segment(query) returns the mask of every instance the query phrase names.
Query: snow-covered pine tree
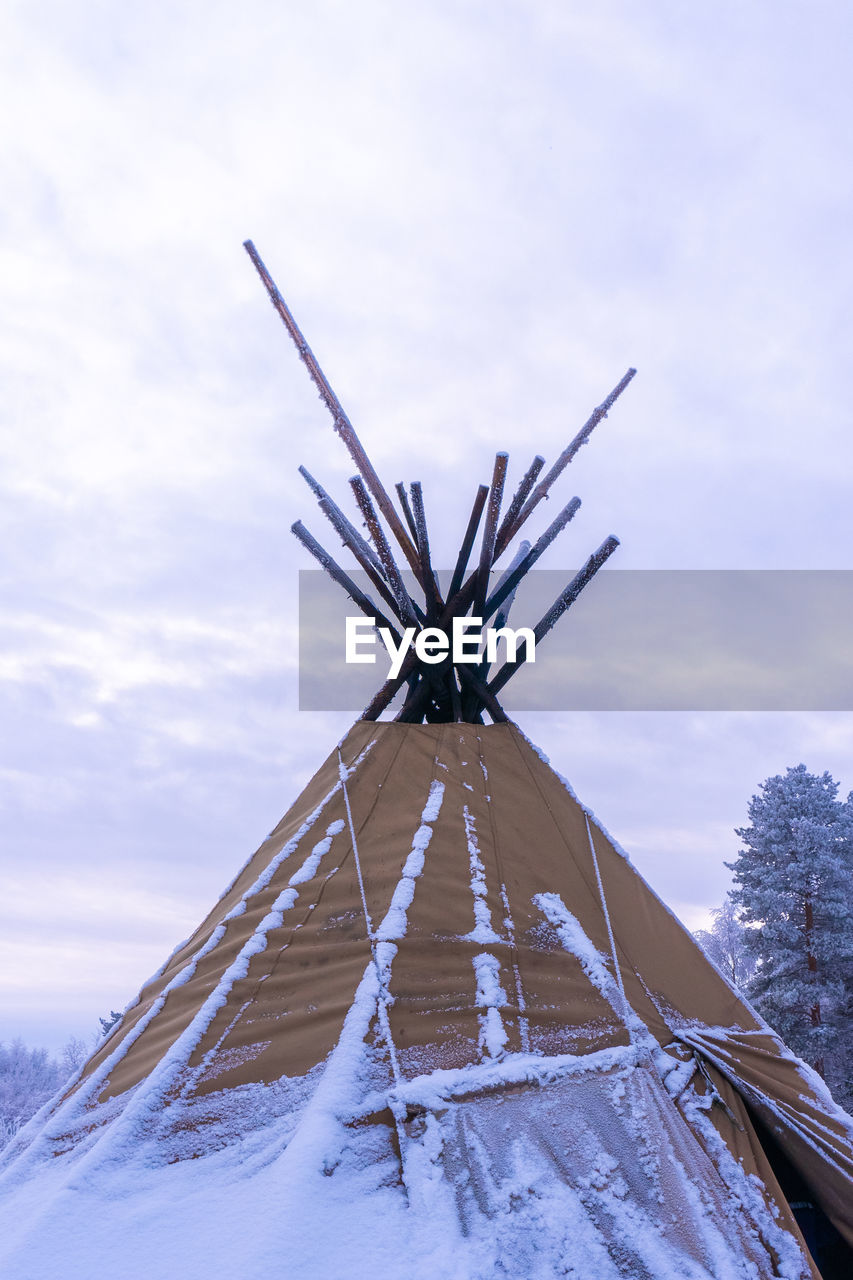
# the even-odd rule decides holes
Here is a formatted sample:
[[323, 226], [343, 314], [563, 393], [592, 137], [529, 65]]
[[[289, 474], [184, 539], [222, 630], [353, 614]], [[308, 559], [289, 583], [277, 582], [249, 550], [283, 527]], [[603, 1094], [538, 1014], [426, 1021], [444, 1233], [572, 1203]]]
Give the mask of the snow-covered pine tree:
[[0, 1042], [0, 1148], [4, 1145], [18, 1130], [56, 1091], [65, 1075], [44, 1049], [30, 1049], [18, 1038], [7, 1046]]
[[735, 986], [744, 991], [756, 968], [756, 958], [748, 943], [747, 931], [738, 919], [736, 906], [729, 893], [720, 908], [712, 910], [713, 924], [709, 930], [699, 930], [694, 935], [707, 956]]
[[758, 964], [747, 992], [765, 1018], [775, 1027], [791, 1048], [823, 1074], [843, 1106], [853, 1102], [850, 1074], [851, 978], [853, 971], [853, 804], [837, 800], [838, 785], [829, 774], [813, 775], [801, 764], [766, 780], [747, 808], [751, 825], [736, 831], [745, 845], [732, 865], [736, 887], [732, 896], [747, 930], [748, 944]]
[[107, 1037], [116, 1024], [121, 1020], [122, 1015], [120, 1011], [110, 1010], [110, 1014], [109, 1018], [98, 1017], [102, 1029], [101, 1033], [103, 1037]]
[[51, 1058], [45, 1048], [28, 1048], [19, 1037], [7, 1046], [0, 1042], [0, 1148], [9, 1141], [40, 1107], [81, 1067], [88, 1057], [91, 1049], [81, 1038], [71, 1037], [62, 1048], [57, 1059]]

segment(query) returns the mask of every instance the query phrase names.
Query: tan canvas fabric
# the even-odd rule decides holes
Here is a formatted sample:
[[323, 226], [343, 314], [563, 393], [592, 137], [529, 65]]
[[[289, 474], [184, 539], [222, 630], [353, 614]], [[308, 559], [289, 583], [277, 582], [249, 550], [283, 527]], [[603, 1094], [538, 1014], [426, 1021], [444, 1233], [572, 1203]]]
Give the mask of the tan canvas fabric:
[[[853, 1159], [849, 1129], [816, 1092], [602, 830], [514, 725], [416, 725], [358, 722], [341, 745], [342, 781], [337, 749], [189, 940], [177, 949], [90, 1062], [78, 1088], [92, 1122], [122, 1107], [138, 1085], [161, 1110], [183, 1102], [227, 1111], [229, 1090], [314, 1078], [340, 1040], [344, 1021], [375, 971], [380, 996], [365, 1024], [373, 1084], [396, 1085], [437, 1070], [460, 1070], [502, 1054], [581, 1055], [634, 1046], [641, 1061], [679, 1040], [713, 1064], [748, 1103], [780, 1129], [780, 1139], [839, 1229], [852, 1241]], [[770, 1202], [781, 1197], [751, 1130], [749, 1142], [725, 1135], [743, 1170], [766, 1180]], [[622, 989], [613, 980], [610, 922]]]
[[[369, 911], [377, 926], [387, 911], [434, 781], [446, 789], [391, 976], [393, 1038], [412, 1070], [475, 1061], [480, 1030], [473, 959], [485, 946], [469, 937], [476, 924], [469, 841], [475, 841], [483, 867], [486, 908], [499, 941], [491, 944], [508, 1002], [503, 1015], [510, 1050], [521, 1048], [522, 1036], [534, 1052], [580, 1052], [628, 1040], [620, 1019], [585, 975], [577, 959], [561, 948], [533, 899], [540, 893], [558, 893], [599, 952], [608, 953], [608, 935], [582, 808], [513, 726], [358, 724], [341, 747], [347, 766], [360, 758], [347, 787]], [[205, 1061], [206, 1088], [303, 1074], [323, 1059], [333, 1046], [370, 954], [336, 751], [195, 933], [170, 959], [90, 1064], [90, 1072], [119, 1052], [101, 1097], [116, 1096], [146, 1076], [226, 978], [224, 1001], [193, 1044], [184, 1064], [192, 1071]], [[598, 828], [592, 827], [606, 901], [617, 929], [617, 944], [628, 1001], [662, 1044], [670, 1040], [673, 1018], [754, 1029], [754, 1018], [700, 954], [695, 944]], [[298, 886], [298, 898], [241, 973], [237, 959], [299, 867], [335, 822], [345, 822], [310, 880]], [[291, 842], [294, 847], [237, 915], [227, 916]], [[164, 1006], [131, 1044], [135, 1031], [159, 999]], [[217, 927], [223, 936], [205, 953]], [[194, 964], [184, 982], [169, 987]]]

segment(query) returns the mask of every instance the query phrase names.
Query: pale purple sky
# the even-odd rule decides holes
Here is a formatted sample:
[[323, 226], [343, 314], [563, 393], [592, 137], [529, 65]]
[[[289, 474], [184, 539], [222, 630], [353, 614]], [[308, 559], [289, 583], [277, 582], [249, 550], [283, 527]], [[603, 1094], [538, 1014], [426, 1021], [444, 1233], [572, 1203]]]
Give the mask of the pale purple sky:
[[[319, 517], [295, 470], [303, 462], [339, 495], [352, 469], [240, 246], [254, 237], [386, 480], [422, 478], [439, 560], [451, 560], [476, 482], [488, 477], [495, 448], [508, 448], [515, 477], [538, 450], [551, 459], [631, 363], [639, 376], [559, 488], [585, 506], [546, 567], [572, 567], [610, 531], [622, 537], [619, 568], [850, 568], [851, 88], [852, 13], [845, 3], [633, 3], [526, 0], [522, 3], [144, 2], [134, 6], [30, 0], [10, 7], [0, 48], [3, 133], [0, 500], [3, 543], [0, 618], [0, 829], [4, 882], [0, 915], [0, 1035], [55, 1045], [125, 1002], [202, 915], [346, 728], [349, 717], [296, 712], [296, 570], [307, 562], [287, 530], [298, 516], [319, 533]], [[765, 776], [801, 761], [853, 788], [853, 716], [626, 714], [530, 716], [523, 725], [630, 852], [653, 886], [693, 928], [723, 896], [748, 798]]]

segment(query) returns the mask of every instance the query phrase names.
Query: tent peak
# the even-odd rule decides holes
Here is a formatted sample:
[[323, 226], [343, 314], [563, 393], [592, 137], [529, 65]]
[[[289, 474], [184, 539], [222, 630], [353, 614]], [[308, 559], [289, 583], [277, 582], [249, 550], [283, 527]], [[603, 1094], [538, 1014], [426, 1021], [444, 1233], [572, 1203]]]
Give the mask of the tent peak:
[[[470, 619], [498, 633], [506, 627], [516, 588], [551, 543], [561, 534], [582, 504], [574, 496], [533, 544], [524, 541], [493, 590], [490, 581], [499, 561], [570, 462], [634, 377], [637, 370], [630, 367], [554, 462], [542, 480], [538, 480], [546, 459], [536, 454], [505, 509], [503, 500], [509, 461], [507, 451], [496, 452], [490, 484], [479, 485], [450, 583], [444, 591], [433, 565], [421, 481], [395, 484], [399, 512], [374, 468], [350, 420], [251, 239], [244, 244], [274, 308], [287, 329], [358, 471], [349, 482], [367, 537], [363, 535], [304, 466], [299, 469], [336, 533], [364, 573], [380, 602], [362, 588], [298, 520], [291, 526], [294, 535], [377, 629], [383, 627], [406, 653], [396, 674], [389, 677], [365, 709], [362, 718], [375, 721], [405, 687], [397, 719], [407, 723], [432, 722], [483, 723], [484, 714], [499, 723], [508, 718], [497, 696], [620, 544], [611, 534], [588, 559], [533, 628], [524, 628], [502, 664], [497, 664], [497, 650], [462, 658], [454, 646], [442, 651], [435, 635], [449, 636], [455, 620]], [[424, 631], [432, 631], [433, 651], [417, 643]], [[468, 567], [479, 532], [481, 546], [475, 567]], [[408, 567], [416, 583], [410, 590], [403, 573]]]

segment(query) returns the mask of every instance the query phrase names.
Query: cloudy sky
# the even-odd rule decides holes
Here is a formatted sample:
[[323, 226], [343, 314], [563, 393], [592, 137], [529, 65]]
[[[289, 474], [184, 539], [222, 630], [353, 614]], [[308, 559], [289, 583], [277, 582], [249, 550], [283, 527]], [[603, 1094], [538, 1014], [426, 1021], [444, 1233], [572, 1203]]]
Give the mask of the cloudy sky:
[[[0, 1034], [55, 1046], [123, 1005], [198, 920], [348, 726], [348, 714], [298, 712], [295, 663], [297, 570], [307, 562], [288, 531], [297, 516], [320, 534], [319, 517], [295, 470], [303, 462], [339, 495], [352, 468], [240, 245], [254, 238], [385, 479], [423, 479], [438, 561], [452, 558], [476, 483], [488, 478], [495, 447], [510, 450], [512, 481], [537, 451], [552, 459], [630, 364], [640, 374], [560, 486], [585, 504], [546, 566], [571, 569], [611, 531], [620, 536], [619, 568], [850, 569], [851, 89], [852, 13], [843, 0], [656, 2], [296, 0], [145, 0], [134, 6], [87, 0], [12, 0], [2, 34], [2, 358], [0, 677]], [[763, 778], [801, 760], [853, 787], [853, 714], [533, 714], [523, 724], [627, 848], [655, 888], [695, 928], [723, 896], [748, 798]]]

